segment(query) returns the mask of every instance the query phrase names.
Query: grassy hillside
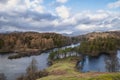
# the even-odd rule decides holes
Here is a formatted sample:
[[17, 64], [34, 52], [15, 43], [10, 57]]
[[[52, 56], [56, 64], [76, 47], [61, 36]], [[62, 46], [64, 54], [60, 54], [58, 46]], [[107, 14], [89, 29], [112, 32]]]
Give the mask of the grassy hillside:
[[120, 73], [106, 73], [94, 72], [82, 73], [77, 70], [76, 69], [75, 64], [76, 66], [76, 62], [80, 59], [75, 57], [74, 57], [70, 57], [65, 59], [60, 60], [56, 60], [51, 67], [50, 66], [47, 70], [49, 73], [50, 74], [46, 77], [44, 77], [36, 80], [119, 80], [120, 78]]
[[[56, 60], [54, 61], [52, 66], [50, 66], [47, 70], [49, 73], [50, 74], [46, 77], [44, 77], [36, 80], [120, 80], [120, 72], [113, 73], [105, 72], [89, 72], [85, 73], [79, 72], [76, 68], [76, 66], [75, 68], [77, 61], [81, 58], [75, 57], [69, 57], [69, 58], [58, 60]], [[119, 42], [120, 38], [120, 31], [115, 31], [113, 32], [97, 32], [91, 33], [84, 35], [81, 36], [77, 38], [73, 38], [73, 40], [82, 40], [81, 44], [79, 48], [80, 51], [77, 52], [84, 53], [89, 53], [89, 54], [94, 56], [98, 55], [102, 52], [111, 53], [111, 54], [119, 48], [120, 44]], [[111, 61], [114, 63], [116, 62], [116, 59], [113, 56], [116, 54], [112, 54], [114, 55], [110, 55], [114, 58], [111, 58]], [[117, 64], [110, 64], [112, 65], [116, 65]]]

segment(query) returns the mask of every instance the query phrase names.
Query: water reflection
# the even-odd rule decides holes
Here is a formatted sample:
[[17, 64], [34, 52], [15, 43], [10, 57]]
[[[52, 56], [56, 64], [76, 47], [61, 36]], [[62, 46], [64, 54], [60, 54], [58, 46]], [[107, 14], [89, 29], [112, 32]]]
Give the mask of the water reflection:
[[[99, 57], [89, 57], [89, 56], [85, 56], [83, 61], [82, 61], [82, 64], [80, 63], [79, 66], [82, 66], [82, 68], [79, 70], [83, 72], [89, 72], [90, 70], [91, 72], [107, 72], [108, 71], [108, 68], [107, 68], [108, 65], [110, 67], [110, 65], [106, 64], [106, 61], [109, 59], [109, 60], [112, 60], [112, 59], [110, 59], [110, 57], [108, 55], [105, 55], [105, 54], [100, 55]], [[118, 62], [113, 60], [114, 65], [115, 64], [115, 67], [119, 66], [119, 68], [120, 68], [119, 63], [120, 63], [120, 51], [117, 51], [117, 58], [116, 59], [119, 61], [119, 63]], [[117, 71], [120, 70], [120, 69], [117, 70]], [[115, 64], [115, 62], [117, 63]], [[112, 63], [111, 65], [113, 65]], [[117, 58], [118, 58], [118, 59]]]
[[[37, 65], [40, 70], [42, 70], [48, 67], [48, 63], [47, 65], [48, 61], [48, 57], [50, 52], [45, 52], [47, 53], [42, 53], [42, 54], [37, 56], [25, 57], [17, 59], [13, 59], [13, 60], [8, 59], [8, 56], [11, 54], [5, 55], [0, 55], [0, 73], [4, 73], [7, 78], [7, 80], [15, 80], [15, 78], [16, 78], [22, 74], [25, 73], [26, 69], [30, 63], [33, 57], [37, 60], [38, 64]], [[72, 46], [73, 47], [74, 46], [75, 47], [81, 44], [74, 44], [67, 46], [61, 48], [63, 49], [67, 47], [68, 48]], [[53, 49], [56, 50], [57, 50], [57, 48]]]

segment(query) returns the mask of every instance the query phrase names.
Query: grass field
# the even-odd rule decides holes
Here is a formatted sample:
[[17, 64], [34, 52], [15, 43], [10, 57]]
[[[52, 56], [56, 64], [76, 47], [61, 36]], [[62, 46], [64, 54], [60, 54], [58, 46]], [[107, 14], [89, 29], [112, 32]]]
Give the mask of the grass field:
[[82, 73], [78, 71], [75, 67], [76, 63], [78, 60], [77, 58], [73, 57], [68, 57], [70, 58], [60, 60], [56, 60], [53, 64], [53, 65], [48, 68], [47, 70], [49, 73], [50, 74], [46, 77], [44, 77], [36, 80], [120, 80], [120, 73], [109, 73], [105, 72], [107, 73], [95, 72]]

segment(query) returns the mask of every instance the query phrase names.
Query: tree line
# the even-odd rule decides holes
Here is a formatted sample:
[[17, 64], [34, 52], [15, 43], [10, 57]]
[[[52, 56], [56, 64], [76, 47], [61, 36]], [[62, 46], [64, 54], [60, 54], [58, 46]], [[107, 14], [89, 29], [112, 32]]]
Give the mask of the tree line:
[[70, 37], [62, 36], [61, 34], [51, 33], [45, 33], [29, 32], [15, 32], [11, 33], [8, 33], [0, 34], [0, 53], [4, 53], [2, 54], [9, 52], [22, 52], [20, 53], [24, 52], [22, 53], [27, 52], [31, 52], [31, 54], [35, 52], [48, 50], [56, 47], [61, 47], [72, 43], [71, 39]]
[[77, 47], [73, 47], [75, 48], [71, 48], [59, 49], [55, 51], [52, 51], [49, 56], [49, 60], [52, 60], [61, 59], [73, 56], [79, 56], [78, 49]]
[[119, 63], [120, 60], [117, 56], [117, 50], [120, 49], [120, 39], [119, 38], [111, 37], [103, 38], [105, 37], [101, 38], [103, 37], [97, 37], [97, 38], [90, 40], [86, 41], [82, 41], [81, 44], [78, 48], [79, 48], [78, 51], [85, 55], [94, 56], [99, 56], [100, 54], [104, 54], [103, 53], [108, 55], [108, 58], [107, 56], [105, 62], [106, 64], [106, 68], [108, 72], [118, 72], [120, 69], [120, 61]]
[[116, 38], [109, 37], [105, 38], [97, 37], [99, 38], [92, 39], [94, 40], [82, 41], [80, 47], [79, 45], [79, 50], [81, 53], [93, 56], [96, 56], [100, 54], [101, 53], [109, 53], [107, 54], [117, 53], [115, 52], [119, 49], [120, 45], [120, 39]]

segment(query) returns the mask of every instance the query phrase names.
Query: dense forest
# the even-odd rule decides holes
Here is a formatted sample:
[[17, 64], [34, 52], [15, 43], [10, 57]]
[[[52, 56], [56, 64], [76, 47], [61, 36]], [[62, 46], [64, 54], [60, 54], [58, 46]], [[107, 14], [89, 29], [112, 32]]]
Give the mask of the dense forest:
[[0, 34], [0, 53], [12, 52], [25, 53], [25, 52], [29, 53], [29, 52], [31, 53], [40, 52], [51, 49], [56, 47], [60, 47], [71, 44], [72, 42], [70, 37], [62, 36], [61, 34], [51, 33], [45, 33], [29, 32], [12, 32], [14, 33], [10, 33]]
[[94, 32], [83, 35], [78, 36], [74, 37], [72, 37], [72, 40], [73, 42], [76, 41], [80, 42], [80, 46], [72, 48], [67, 48], [62, 50], [60, 49], [57, 51], [55, 51], [51, 52], [50, 56], [49, 57], [51, 60], [56, 59], [58, 59], [62, 57], [65, 58], [69, 55], [70, 56], [74, 53], [76, 57], [78, 55], [76, 54], [81, 54], [85, 55], [84, 54], [92, 56], [97, 56], [101, 54], [102, 53], [113, 55], [111, 54], [116, 53], [117, 50], [120, 49], [120, 35], [119, 37], [120, 32], [118, 31], [114, 31], [112, 32]]
[[82, 53], [87, 54], [92, 56], [96, 56], [100, 54], [101, 53], [108, 53], [109, 54], [116, 53], [117, 50], [120, 49], [120, 38], [119, 34], [120, 36], [120, 31], [112, 31], [110, 32], [97, 32], [89, 33], [85, 35], [84, 36], [84, 40], [82, 41], [80, 46], [79, 47], [79, 51]]
[[91, 58], [91, 56], [93, 57], [97, 57], [102, 54], [106, 54], [110, 57], [106, 57], [105, 64], [106, 62], [106, 68], [108, 72], [118, 72], [120, 69], [120, 65], [119, 58], [117, 56], [117, 52], [120, 48], [120, 32], [112, 32], [114, 33], [110, 32], [105, 32], [101, 33], [91, 33], [86, 35], [86, 40], [82, 41], [80, 46], [78, 48], [78, 52], [83, 54], [84, 55], [89, 55]]
[[[52, 33], [46, 33], [28, 32], [16, 32], [10, 33], [0, 34], [0, 53], [5, 54], [3, 53], [14, 52], [21, 53], [20, 56], [16, 55], [13, 56], [15, 57], [28, 56], [34, 54], [39, 54], [44, 51], [57, 47], [60, 47], [71, 44], [71, 43], [75, 43], [80, 42], [81, 44], [77, 50], [78, 53], [82, 53], [91, 55], [92, 56], [96, 56], [100, 54], [101, 53], [115, 53], [115, 52], [119, 47], [120, 49], [120, 35], [119, 37], [120, 32], [118, 31], [109, 32], [94, 32], [83, 35], [71, 37], [64, 36], [60, 34]], [[63, 51], [66, 55], [66, 52], [64, 51], [66, 51], [70, 52], [67, 50], [63, 50]], [[59, 52], [56, 52], [53, 54], [61, 52], [61, 49]], [[8, 57], [10, 58], [14, 57], [12, 56], [13, 57]], [[75, 49], [74, 51], [76, 52]]]

